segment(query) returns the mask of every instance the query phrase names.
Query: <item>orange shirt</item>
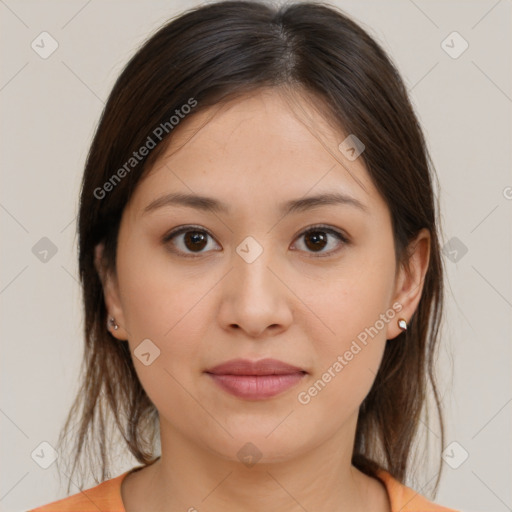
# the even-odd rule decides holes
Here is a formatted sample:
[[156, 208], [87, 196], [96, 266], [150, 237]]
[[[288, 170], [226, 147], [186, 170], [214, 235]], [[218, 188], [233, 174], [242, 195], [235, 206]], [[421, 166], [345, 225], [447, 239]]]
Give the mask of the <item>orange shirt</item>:
[[[121, 484], [124, 477], [129, 473], [143, 466], [138, 466], [116, 477], [101, 483], [96, 486], [65, 498], [31, 510], [26, 512], [126, 512], [122, 501], [121, 490]], [[431, 502], [413, 490], [397, 481], [387, 471], [379, 471], [378, 476], [385, 486], [387, 490], [391, 505], [391, 512], [458, 512], [454, 510], [446, 508]]]

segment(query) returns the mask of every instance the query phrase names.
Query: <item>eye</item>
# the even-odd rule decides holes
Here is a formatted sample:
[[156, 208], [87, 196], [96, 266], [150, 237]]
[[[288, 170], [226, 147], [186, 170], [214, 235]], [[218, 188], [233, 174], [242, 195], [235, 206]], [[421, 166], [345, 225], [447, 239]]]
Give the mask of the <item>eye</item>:
[[[163, 237], [163, 243], [173, 246], [170, 250], [185, 257], [197, 257], [193, 254], [199, 255], [208, 251], [208, 239], [214, 240], [213, 236], [206, 230], [198, 226], [183, 226], [172, 231]], [[305, 242], [306, 252], [318, 253], [314, 257], [324, 257], [332, 254], [338, 252], [340, 246], [348, 244], [349, 242], [348, 238], [338, 231], [332, 228], [320, 225], [314, 226], [303, 232], [298, 238], [304, 238]], [[329, 246], [330, 239], [334, 239], [334, 243], [335, 249], [324, 251], [325, 247]]]
[[[316, 257], [325, 257], [337, 252], [338, 252], [340, 246], [348, 244], [349, 240], [340, 232], [334, 229], [320, 225], [318, 226], [314, 226], [305, 231], [298, 237], [299, 239], [304, 238], [305, 240], [304, 244], [307, 252], [322, 253], [314, 256]], [[330, 244], [329, 239], [335, 239], [334, 244], [335, 248], [331, 250], [323, 251], [324, 248]]]
[[[172, 249], [172, 252], [178, 253], [185, 257], [195, 257], [193, 253], [200, 254], [203, 252], [209, 252], [202, 250], [208, 246], [208, 238], [213, 239], [209, 232], [200, 227], [190, 226], [185, 226], [180, 228], [179, 228], [164, 236], [163, 242], [167, 244], [171, 242], [174, 247], [178, 247], [178, 250]], [[188, 253], [187, 251], [192, 251]]]

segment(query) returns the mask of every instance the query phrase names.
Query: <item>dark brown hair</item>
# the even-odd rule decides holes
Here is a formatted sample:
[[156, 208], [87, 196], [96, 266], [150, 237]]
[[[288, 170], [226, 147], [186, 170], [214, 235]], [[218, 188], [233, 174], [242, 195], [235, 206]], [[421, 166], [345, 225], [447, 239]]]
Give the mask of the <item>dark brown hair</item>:
[[[71, 480], [83, 457], [98, 483], [110, 477], [111, 436], [120, 433], [134, 457], [142, 464], [154, 463], [158, 428], [158, 412], [143, 389], [135, 371], [128, 343], [116, 340], [106, 329], [106, 310], [102, 287], [94, 262], [94, 246], [104, 241], [104, 267], [115, 272], [117, 234], [122, 213], [137, 184], [169, 143], [172, 136], [170, 119], [183, 105], [196, 103], [190, 115], [207, 107], [265, 87], [286, 87], [309, 92], [316, 99], [320, 98], [333, 120], [347, 133], [355, 134], [366, 145], [362, 157], [373, 182], [390, 209], [397, 262], [407, 266], [409, 244], [423, 227], [431, 232], [431, 251], [421, 299], [406, 331], [387, 343], [381, 365], [372, 388], [360, 407], [352, 463], [371, 477], [380, 467], [404, 482], [409, 472], [414, 444], [424, 413], [428, 412], [427, 398], [433, 395], [441, 447], [444, 443], [443, 419], [434, 371], [443, 306], [443, 272], [432, 180], [435, 175], [426, 144], [401, 77], [387, 55], [369, 34], [337, 9], [326, 4], [306, 2], [275, 6], [253, 1], [223, 1], [191, 9], [166, 24], [147, 40], [130, 60], [116, 82], [106, 104], [89, 151], [83, 177], [79, 215], [79, 267], [85, 311], [85, 343], [81, 386], [58, 441], [62, 447], [69, 436], [73, 438], [73, 464], [68, 476]], [[162, 125], [167, 128], [156, 147], [134, 165], [125, 166], [133, 156]], [[102, 468], [99, 480], [94, 473], [94, 466]]]

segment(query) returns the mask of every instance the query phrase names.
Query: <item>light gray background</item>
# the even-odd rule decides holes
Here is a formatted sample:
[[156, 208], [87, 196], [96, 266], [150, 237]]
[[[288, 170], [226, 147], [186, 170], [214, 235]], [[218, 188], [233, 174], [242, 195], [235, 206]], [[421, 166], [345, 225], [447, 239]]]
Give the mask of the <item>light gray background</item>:
[[[31, 453], [44, 440], [54, 445], [75, 391], [83, 344], [80, 292], [77, 280], [75, 221], [80, 180], [88, 147], [103, 105], [119, 72], [140, 43], [153, 33], [165, 20], [197, 2], [177, 1], [125, 2], [88, 0], [60, 2], [0, 0], [2, 59], [0, 83], [1, 121], [1, 160], [0, 223], [2, 231], [2, 264], [0, 280], [1, 327], [1, 394], [0, 398], [1, 458], [0, 507], [2, 511], [24, 510], [64, 497], [53, 465], [44, 470], [32, 460]], [[512, 511], [511, 478], [511, 313], [512, 309], [511, 242], [512, 177], [511, 172], [511, 0], [452, 1], [398, 0], [390, 2], [337, 0], [337, 4], [375, 36], [395, 60], [407, 84], [425, 132], [440, 181], [444, 244], [456, 237], [469, 249], [456, 263], [444, 255], [448, 272], [447, 317], [440, 363], [447, 425], [447, 443], [458, 442], [447, 451], [450, 460], [460, 461], [463, 448], [470, 457], [456, 470], [446, 464], [437, 502], [466, 511]], [[42, 59], [30, 46], [43, 30], [49, 32], [60, 46], [48, 59]], [[469, 48], [455, 60], [446, 53], [440, 44], [455, 30], [469, 43]], [[43, 263], [31, 250], [42, 237], [47, 237], [57, 246], [57, 253]], [[122, 457], [114, 476], [136, 465], [136, 460]], [[419, 475], [414, 487], [420, 491], [434, 475]], [[461, 41], [447, 42], [457, 50]]]

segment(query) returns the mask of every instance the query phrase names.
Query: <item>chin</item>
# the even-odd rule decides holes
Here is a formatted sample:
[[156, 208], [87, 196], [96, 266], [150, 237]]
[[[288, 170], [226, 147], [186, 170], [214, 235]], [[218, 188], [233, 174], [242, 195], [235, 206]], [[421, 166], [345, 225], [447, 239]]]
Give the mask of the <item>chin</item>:
[[287, 461], [312, 448], [315, 443], [311, 435], [303, 435], [298, 438], [290, 435], [289, 429], [280, 430], [283, 425], [276, 427], [282, 419], [274, 421], [271, 428], [267, 428], [267, 422], [262, 423], [262, 428], [255, 428], [254, 423], [251, 428], [227, 429], [233, 437], [230, 437], [222, 428], [217, 431], [217, 436], [210, 435], [202, 440], [207, 449], [223, 459], [241, 463], [249, 467], [255, 464], [276, 463]]

